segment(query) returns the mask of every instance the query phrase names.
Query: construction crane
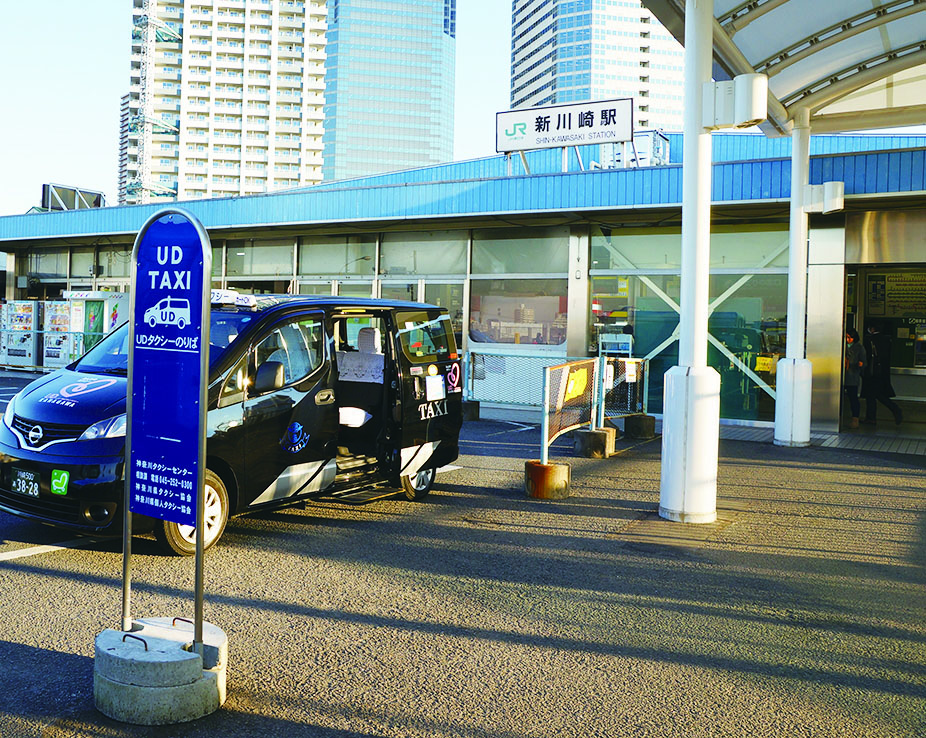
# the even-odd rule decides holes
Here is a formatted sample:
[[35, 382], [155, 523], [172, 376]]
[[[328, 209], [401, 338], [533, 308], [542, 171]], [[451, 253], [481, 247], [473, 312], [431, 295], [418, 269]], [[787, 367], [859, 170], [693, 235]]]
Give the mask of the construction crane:
[[179, 128], [154, 116], [154, 75], [157, 43], [182, 43], [181, 33], [156, 17], [157, 0], [142, 0], [142, 14], [138, 16], [133, 27], [133, 39], [141, 43], [140, 68], [141, 80], [139, 98], [139, 112], [129, 120], [129, 130], [137, 134], [138, 162], [138, 174], [127, 183], [126, 193], [134, 196], [139, 203], [149, 202], [152, 194], [167, 195], [176, 195], [176, 189], [154, 182], [151, 175], [151, 158], [153, 154], [153, 133], [179, 133]]

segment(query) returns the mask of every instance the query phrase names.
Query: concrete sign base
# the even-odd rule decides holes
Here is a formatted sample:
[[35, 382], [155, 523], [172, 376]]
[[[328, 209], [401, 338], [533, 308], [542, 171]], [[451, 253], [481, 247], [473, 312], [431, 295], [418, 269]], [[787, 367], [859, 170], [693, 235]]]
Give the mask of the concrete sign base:
[[571, 467], [567, 464], [544, 464], [536, 460], [525, 461], [525, 491], [528, 496], [537, 499], [563, 499], [571, 496]]
[[223, 631], [207, 622], [203, 624], [203, 656], [192, 650], [192, 624], [185, 620], [165, 618], [146, 618], [133, 621], [132, 632], [108, 629], [98, 636], [95, 643], [94, 696], [97, 709], [112, 719], [140, 725], [164, 725], [190, 721], [214, 712], [224, 703], [226, 696], [227, 638]]

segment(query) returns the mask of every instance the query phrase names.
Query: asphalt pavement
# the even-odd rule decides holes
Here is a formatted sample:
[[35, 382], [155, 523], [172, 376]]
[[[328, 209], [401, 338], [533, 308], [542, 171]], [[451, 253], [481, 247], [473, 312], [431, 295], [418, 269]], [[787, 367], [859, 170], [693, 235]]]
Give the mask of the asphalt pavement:
[[[0, 736], [56, 738], [295, 737], [399, 736], [436, 738], [805, 736], [926, 737], [926, 459], [822, 448], [787, 449], [761, 443], [721, 441], [717, 523], [695, 527], [658, 518], [660, 441], [622, 441], [620, 454], [605, 460], [577, 458], [562, 438], [551, 455], [572, 465], [572, 496], [562, 501], [534, 501], [523, 493], [523, 460], [538, 457], [539, 434], [536, 426], [484, 421], [465, 424], [459, 467], [441, 473], [427, 501], [382, 500], [362, 507], [319, 504], [233, 519], [221, 543], [206, 556], [206, 618], [229, 636], [228, 701], [217, 713], [182, 726], [144, 727], [120, 724], [95, 712], [92, 695], [93, 639], [102, 629], [117, 626], [121, 600], [121, 542], [74, 542], [74, 537], [0, 513], [0, 596], [6, 608], [0, 623]], [[161, 556], [152, 541], [138, 540], [132, 603], [136, 616], [192, 616], [193, 561]]]

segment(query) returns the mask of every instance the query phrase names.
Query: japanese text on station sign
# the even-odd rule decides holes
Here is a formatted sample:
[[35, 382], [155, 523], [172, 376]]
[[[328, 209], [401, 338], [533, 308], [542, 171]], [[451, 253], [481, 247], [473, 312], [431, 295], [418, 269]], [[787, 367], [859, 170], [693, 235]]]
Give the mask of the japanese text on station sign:
[[504, 152], [628, 141], [632, 139], [633, 122], [632, 117], [632, 98], [538, 108], [534, 108], [498, 113], [496, 119], [496, 151]]

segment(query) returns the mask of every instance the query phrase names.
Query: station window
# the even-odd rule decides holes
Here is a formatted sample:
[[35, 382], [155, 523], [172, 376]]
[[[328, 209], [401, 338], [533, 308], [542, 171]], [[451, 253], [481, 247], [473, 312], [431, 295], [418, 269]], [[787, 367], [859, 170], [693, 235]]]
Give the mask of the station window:
[[490, 343], [558, 345], [566, 342], [567, 279], [474, 279], [471, 284], [469, 339], [476, 343]]

